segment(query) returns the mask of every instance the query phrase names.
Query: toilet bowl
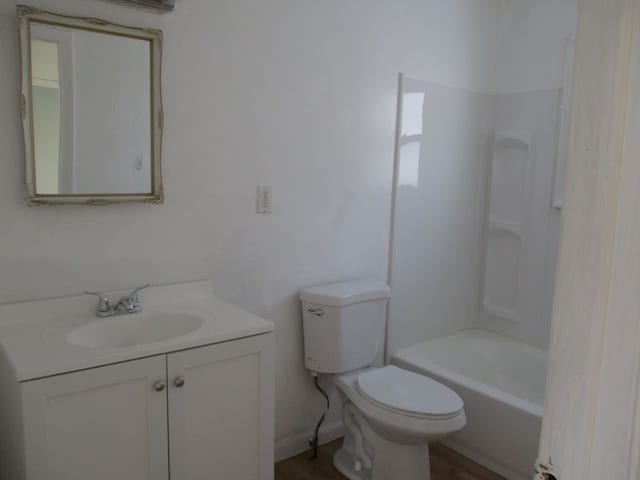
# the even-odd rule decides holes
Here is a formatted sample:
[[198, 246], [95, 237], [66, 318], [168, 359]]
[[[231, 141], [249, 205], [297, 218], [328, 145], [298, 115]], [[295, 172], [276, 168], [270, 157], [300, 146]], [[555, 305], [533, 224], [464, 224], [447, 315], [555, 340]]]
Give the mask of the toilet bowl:
[[405, 480], [426, 480], [430, 479], [428, 444], [442, 439], [465, 426], [466, 419], [461, 398], [447, 387], [429, 378], [392, 366], [380, 368], [368, 368], [337, 376], [335, 382], [343, 402], [343, 419], [346, 433], [342, 448], [334, 455], [334, 464], [341, 473], [351, 480], [389, 480], [401, 478]]
[[442, 439], [465, 426], [466, 419], [461, 398], [447, 387], [427, 377], [392, 366], [375, 368], [383, 351], [387, 302], [390, 296], [390, 289], [385, 283], [373, 280], [358, 280], [309, 288], [301, 291], [300, 296], [302, 307], [305, 350], [305, 366], [315, 375], [332, 374], [343, 404], [342, 415], [346, 433], [342, 448], [334, 455], [334, 463], [337, 469], [351, 480], [426, 480], [430, 479], [428, 444]]

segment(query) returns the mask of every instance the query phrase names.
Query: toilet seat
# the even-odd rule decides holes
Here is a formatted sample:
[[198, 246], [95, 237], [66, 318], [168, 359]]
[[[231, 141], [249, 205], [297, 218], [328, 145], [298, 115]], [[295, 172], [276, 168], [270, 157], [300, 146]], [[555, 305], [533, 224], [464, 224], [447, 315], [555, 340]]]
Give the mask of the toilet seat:
[[366, 374], [375, 372], [381, 369], [369, 367], [361, 370], [350, 372], [334, 377], [334, 381], [338, 389], [363, 415], [374, 431], [378, 432], [386, 438], [401, 444], [413, 444], [423, 442], [435, 442], [462, 428], [466, 425], [466, 416], [463, 408], [450, 415], [439, 416], [429, 413], [416, 414], [386, 405], [362, 392], [358, 381], [360, 376], [364, 378], [363, 384], [367, 383]]
[[366, 400], [387, 411], [416, 418], [429, 419], [446, 419], [459, 416], [463, 410], [464, 403], [457, 393], [444, 385], [430, 378], [389, 365], [385, 367], [368, 371], [359, 375], [355, 384], [356, 389]]

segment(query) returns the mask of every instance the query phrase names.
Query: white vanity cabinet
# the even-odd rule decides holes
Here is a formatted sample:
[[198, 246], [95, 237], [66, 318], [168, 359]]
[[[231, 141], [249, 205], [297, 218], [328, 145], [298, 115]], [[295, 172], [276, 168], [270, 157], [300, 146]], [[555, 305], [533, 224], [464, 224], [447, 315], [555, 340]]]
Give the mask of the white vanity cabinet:
[[170, 354], [167, 360], [170, 445], [170, 479], [175, 480], [203, 480], [207, 479], [264, 480], [273, 479], [274, 447], [274, 377], [272, 335], [268, 335]]
[[26, 480], [84, 480], [88, 479], [101, 480], [167, 480], [167, 392], [155, 392], [154, 383], [166, 380], [166, 355], [148, 358], [21, 383], [22, 396], [26, 476]]
[[251, 337], [28, 381], [20, 383], [26, 480], [203, 480], [208, 479], [273, 480], [274, 404], [273, 332]]

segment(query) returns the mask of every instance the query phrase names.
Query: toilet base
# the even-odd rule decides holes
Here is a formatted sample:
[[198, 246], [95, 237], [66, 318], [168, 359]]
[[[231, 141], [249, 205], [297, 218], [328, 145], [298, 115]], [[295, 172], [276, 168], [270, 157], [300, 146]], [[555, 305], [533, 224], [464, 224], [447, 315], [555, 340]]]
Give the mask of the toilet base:
[[339, 472], [350, 480], [371, 480], [370, 470], [363, 467], [360, 471], [356, 471], [353, 453], [342, 447], [334, 454], [333, 463], [336, 468]]
[[[342, 447], [334, 454], [333, 463], [337, 470], [350, 480], [396, 480], [400, 478], [404, 480], [431, 480], [430, 471], [429, 450], [428, 443], [408, 444], [399, 444], [381, 436], [370, 427], [364, 418], [359, 415], [360, 421], [355, 428], [353, 423], [349, 420], [350, 414], [354, 414], [354, 406], [347, 403], [343, 409], [343, 416], [347, 428]], [[357, 439], [360, 434], [362, 438], [362, 443]]]
[[343, 447], [334, 454], [333, 463], [336, 468], [339, 472], [350, 480], [394, 480], [400, 478], [404, 480], [431, 480], [428, 456], [428, 447], [416, 450], [412, 453], [418, 454], [418, 458], [412, 458], [413, 462], [401, 462], [391, 461], [387, 463], [385, 460], [391, 460], [394, 457], [386, 457], [384, 461], [380, 459], [374, 460], [373, 468], [376, 474], [372, 475], [372, 471], [363, 467], [358, 472], [355, 468], [354, 455]]

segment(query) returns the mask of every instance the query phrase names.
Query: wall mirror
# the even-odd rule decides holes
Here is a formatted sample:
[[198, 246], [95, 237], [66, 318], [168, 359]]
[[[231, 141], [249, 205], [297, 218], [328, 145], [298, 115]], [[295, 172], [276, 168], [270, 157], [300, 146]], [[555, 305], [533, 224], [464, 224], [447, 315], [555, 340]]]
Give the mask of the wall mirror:
[[64, 16], [26, 6], [18, 6], [22, 77], [20, 104], [25, 142], [26, 202], [30, 205], [69, 203], [95, 205], [135, 201], [150, 203], [162, 203], [161, 153], [163, 118], [161, 95], [161, 66], [162, 32], [154, 29], [126, 27], [98, 19]]

